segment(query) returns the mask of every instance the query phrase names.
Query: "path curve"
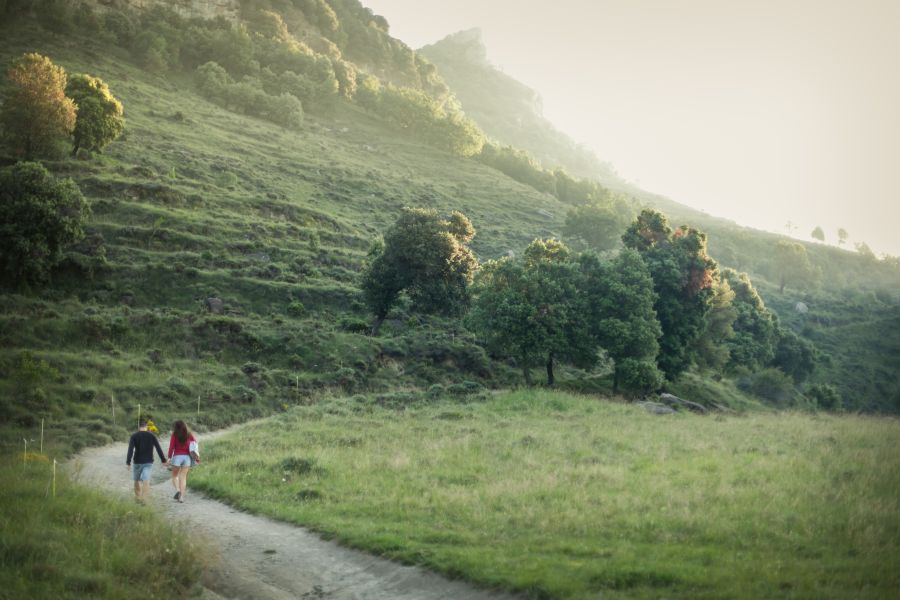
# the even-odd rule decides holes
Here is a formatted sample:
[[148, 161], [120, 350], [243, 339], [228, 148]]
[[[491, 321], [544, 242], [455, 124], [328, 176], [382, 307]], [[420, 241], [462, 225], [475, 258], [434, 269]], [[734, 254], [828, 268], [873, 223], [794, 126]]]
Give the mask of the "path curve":
[[[168, 471], [157, 463], [152, 474], [149, 507], [160, 512], [168, 519], [182, 523], [187, 533], [199, 539], [216, 554], [203, 574], [204, 597], [208, 600], [227, 599], [279, 600], [298, 599], [361, 600], [489, 600], [513, 599], [512, 595], [483, 590], [461, 581], [453, 581], [419, 567], [402, 565], [382, 558], [340, 546], [300, 527], [243, 512], [219, 502], [204, 497], [188, 488], [188, 495], [183, 505], [174, 501]], [[76, 480], [125, 497], [132, 495], [131, 475], [124, 467], [127, 444], [117, 443], [103, 447], [86, 449], [69, 463]], [[204, 434], [202, 439], [208, 441], [234, 429], [230, 429]]]

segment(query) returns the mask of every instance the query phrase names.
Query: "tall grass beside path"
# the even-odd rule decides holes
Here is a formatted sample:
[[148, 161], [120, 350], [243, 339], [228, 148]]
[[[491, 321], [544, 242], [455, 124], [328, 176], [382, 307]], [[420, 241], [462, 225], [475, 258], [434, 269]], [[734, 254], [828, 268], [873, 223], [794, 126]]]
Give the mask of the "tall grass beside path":
[[40, 598], [89, 598], [116, 599], [132, 597], [151, 598], [187, 597], [198, 585], [202, 563], [199, 549], [164, 522], [152, 509], [126, 501], [118, 496], [111, 497], [71, 481], [57, 469], [55, 498], [52, 487], [52, 463], [36, 461], [28, 463], [5, 461], [0, 464], [0, 567], [0, 599]]
[[793, 414], [760, 414], [741, 417], [678, 415], [659, 417], [637, 407], [555, 392], [526, 391], [503, 394], [483, 403], [461, 404], [442, 402], [391, 411], [359, 396], [295, 409], [205, 445], [204, 468], [192, 475], [192, 484], [239, 507], [305, 525], [348, 544], [473, 581], [549, 598], [648, 597], [719, 598], [824, 597], [885, 598], [900, 589], [900, 458], [894, 449], [900, 426], [897, 420]]

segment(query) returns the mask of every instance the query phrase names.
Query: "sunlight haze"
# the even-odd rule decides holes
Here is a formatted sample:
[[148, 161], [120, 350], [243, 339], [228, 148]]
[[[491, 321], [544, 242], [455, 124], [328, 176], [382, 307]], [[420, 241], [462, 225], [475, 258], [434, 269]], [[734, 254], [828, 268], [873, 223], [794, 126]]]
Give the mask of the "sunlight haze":
[[900, 254], [900, 239], [892, 233], [900, 215], [900, 112], [900, 3], [877, 0], [857, 2], [725, 2], [709, 0], [580, 1], [528, 4], [510, 0], [436, 2], [432, 0], [367, 0], [366, 5], [389, 20], [392, 34], [416, 49], [462, 29], [481, 27], [490, 62], [542, 94], [545, 116], [568, 135], [594, 149], [600, 159], [612, 163], [620, 175], [647, 190], [744, 225], [786, 234], [788, 221], [797, 226], [791, 235], [808, 241], [815, 225], [824, 228], [827, 243], [836, 243], [839, 226], [849, 231], [849, 245], [865, 241], [876, 253]]

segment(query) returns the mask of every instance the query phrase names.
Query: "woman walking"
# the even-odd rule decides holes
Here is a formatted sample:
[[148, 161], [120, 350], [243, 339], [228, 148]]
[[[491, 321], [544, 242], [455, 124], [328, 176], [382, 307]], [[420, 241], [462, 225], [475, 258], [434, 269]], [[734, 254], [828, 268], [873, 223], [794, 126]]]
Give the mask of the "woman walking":
[[173, 427], [173, 431], [169, 442], [168, 453], [169, 460], [172, 466], [172, 482], [176, 489], [175, 500], [184, 503], [187, 475], [192, 463], [191, 454], [191, 445], [196, 445], [196, 440], [183, 421], [175, 420]]

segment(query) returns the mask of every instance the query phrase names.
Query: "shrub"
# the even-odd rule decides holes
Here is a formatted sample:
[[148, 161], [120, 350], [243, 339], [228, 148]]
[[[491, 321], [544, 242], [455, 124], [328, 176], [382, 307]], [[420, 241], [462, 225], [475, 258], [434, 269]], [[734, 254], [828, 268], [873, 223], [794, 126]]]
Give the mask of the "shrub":
[[29, 162], [23, 162], [0, 171], [0, 269], [5, 279], [15, 285], [41, 282], [47, 279], [52, 268], [59, 262], [66, 247], [84, 237], [83, 224], [89, 212], [89, 205], [72, 179], [59, 180], [50, 175], [41, 164]]
[[841, 395], [833, 385], [829, 384], [817, 384], [810, 387], [805, 394], [807, 398], [815, 402], [817, 407], [829, 411], [838, 412], [842, 410], [843, 406]]
[[793, 379], [778, 368], [766, 368], [739, 382], [739, 387], [748, 392], [779, 407], [788, 407], [793, 403], [794, 391]]
[[659, 389], [663, 382], [663, 375], [654, 362], [650, 361], [625, 358], [617, 365], [619, 376], [619, 385], [629, 392], [639, 395], [649, 393]]
[[342, 330], [352, 333], [368, 333], [370, 329], [369, 324], [364, 320], [357, 317], [349, 316], [343, 316], [338, 323], [338, 327]]

